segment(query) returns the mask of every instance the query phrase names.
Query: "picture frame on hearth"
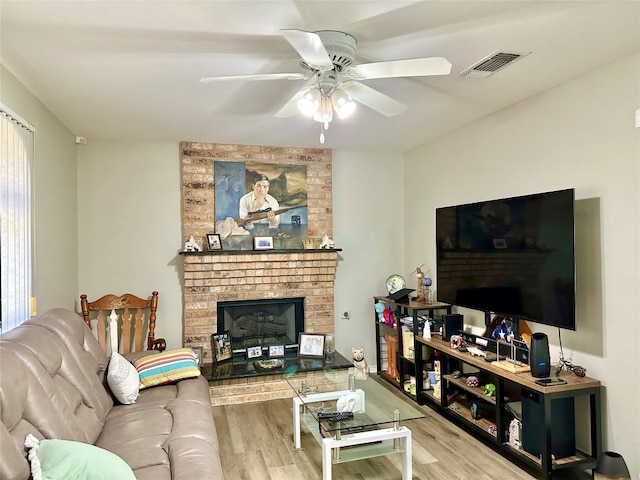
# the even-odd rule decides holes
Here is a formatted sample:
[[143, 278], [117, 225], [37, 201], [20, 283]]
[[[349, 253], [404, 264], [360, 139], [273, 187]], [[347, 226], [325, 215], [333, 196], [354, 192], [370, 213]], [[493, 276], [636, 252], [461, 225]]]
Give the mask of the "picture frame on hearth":
[[496, 238], [498, 239], [493, 239], [493, 242], [494, 248], [499, 249], [505, 249], [507, 248], [507, 244], [506, 239], [502, 238]]
[[285, 356], [285, 346], [284, 344], [281, 344], [277, 345], [270, 345], [268, 348], [268, 358], [281, 358]]
[[317, 334], [302, 332], [299, 334], [298, 351], [298, 356], [302, 357], [319, 358], [324, 358], [324, 350], [325, 334]]
[[254, 250], [274, 250], [274, 236], [254, 236], [253, 239], [253, 246]]
[[261, 358], [263, 354], [261, 345], [256, 345], [258, 346], [254, 346], [248, 347], [246, 349], [246, 357], [248, 360]]
[[209, 251], [211, 251], [222, 250], [222, 246], [221, 239], [219, 234], [210, 233], [206, 235], [207, 239], [207, 246]]
[[211, 335], [212, 349], [212, 356], [214, 360], [214, 363], [217, 363], [232, 359], [233, 353], [231, 342], [231, 337], [229, 331], [224, 331], [226, 332], [216, 333]]
[[196, 361], [200, 367], [204, 365], [204, 353], [203, 348], [204, 347], [201, 346], [197, 347], [191, 347], [194, 353], [194, 354]]

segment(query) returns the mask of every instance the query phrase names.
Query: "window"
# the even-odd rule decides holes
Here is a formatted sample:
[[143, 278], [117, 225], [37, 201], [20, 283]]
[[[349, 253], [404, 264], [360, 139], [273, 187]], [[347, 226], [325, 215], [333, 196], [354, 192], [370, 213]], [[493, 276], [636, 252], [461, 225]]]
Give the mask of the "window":
[[31, 194], [30, 167], [33, 154], [34, 128], [4, 106], [0, 104], [0, 209], [1, 213], [0, 226], [0, 251], [1, 305], [0, 331], [7, 331], [19, 325], [29, 318], [29, 309], [32, 286], [31, 227]]

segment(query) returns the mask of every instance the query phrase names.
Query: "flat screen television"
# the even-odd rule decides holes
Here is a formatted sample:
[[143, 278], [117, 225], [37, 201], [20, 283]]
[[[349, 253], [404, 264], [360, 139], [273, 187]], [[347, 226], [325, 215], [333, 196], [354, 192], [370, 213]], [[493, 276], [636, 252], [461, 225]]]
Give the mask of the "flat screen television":
[[575, 330], [574, 189], [562, 190], [439, 208], [436, 209], [437, 269], [437, 296], [439, 301], [483, 311], [568, 329]]

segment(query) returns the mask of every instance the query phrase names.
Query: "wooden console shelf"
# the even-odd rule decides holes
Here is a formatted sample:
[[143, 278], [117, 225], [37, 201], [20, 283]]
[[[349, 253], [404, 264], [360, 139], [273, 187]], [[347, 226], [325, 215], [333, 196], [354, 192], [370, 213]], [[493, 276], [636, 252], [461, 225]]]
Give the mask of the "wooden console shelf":
[[[589, 469], [595, 467], [598, 457], [602, 451], [602, 442], [600, 381], [587, 377], [578, 377], [563, 371], [560, 376], [568, 383], [558, 386], [542, 386], [537, 384], [529, 372], [517, 373], [496, 366], [480, 357], [451, 348], [449, 343], [435, 335], [431, 338], [415, 337], [415, 352], [421, 351], [423, 345], [438, 354], [441, 372], [439, 397], [434, 396], [433, 391], [420, 389], [416, 391], [417, 402], [430, 404], [443, 415], [474, 433], [497, 449], [541, 472], [541, 479], [551, 479], [554, 471], [569, 468]], [[555, 400], [570, 399], [573, 403], [576, 396], [589, 396], [590, 450], [589, 454], [575, 449], [575, 454], [560, 458], [552, 457], [553, 444], [558, 438], [551, 436], [554, 429], [552, 411]], [[520, 391], [524, 400], [525, 392], [533, 392], [539, 399], [540, 418], [536, 418], [535, 426], [540, 432], [540, 456], [536, 457], [522, 448], [514, 448], [508, 441], [508, 424], [511, 418], [505, 405], [520, 400]], [[496, 385], [495, 396], [489, 397], [485, 395], [484, 386], [487, 382]], [[479, 386], [468, 386], [465, 378], [472, 374], [480, 379]], [[461, 376], [457, 379], [451, 374], [455, 370], [461, 371]], [[554, 431], [556, 435], [562, 436], [562, 432]], [[474, 419], [473, 411], [477, 413]], [[523, 429], [528, 427], [523, 423]]]

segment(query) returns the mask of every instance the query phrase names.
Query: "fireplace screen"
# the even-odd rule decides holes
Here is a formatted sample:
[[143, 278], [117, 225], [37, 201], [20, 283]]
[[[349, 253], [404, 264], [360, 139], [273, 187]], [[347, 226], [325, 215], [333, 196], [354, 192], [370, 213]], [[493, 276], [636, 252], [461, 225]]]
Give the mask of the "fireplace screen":
[[240, 351], [252, 346], [260, 345], [264, 347], [271, 345], [283, 345], [290, 347], [297, 345], [298, 334], [304, 330], [304, 297], [290, 298], [266, 299], [242, 301], [218, 302], [218, 332], [229, 331], [234, 351]]

